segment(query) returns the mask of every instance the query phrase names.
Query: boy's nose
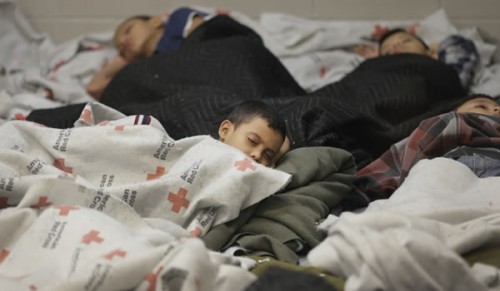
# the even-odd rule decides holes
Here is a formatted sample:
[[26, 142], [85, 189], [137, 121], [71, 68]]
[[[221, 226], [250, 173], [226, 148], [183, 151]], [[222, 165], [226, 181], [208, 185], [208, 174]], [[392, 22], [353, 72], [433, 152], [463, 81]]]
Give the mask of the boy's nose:
[[252, 159], [258, 163], [260, 163], [260, 153], [256, 151], [255, 151], [251, 153], [250, 156]]

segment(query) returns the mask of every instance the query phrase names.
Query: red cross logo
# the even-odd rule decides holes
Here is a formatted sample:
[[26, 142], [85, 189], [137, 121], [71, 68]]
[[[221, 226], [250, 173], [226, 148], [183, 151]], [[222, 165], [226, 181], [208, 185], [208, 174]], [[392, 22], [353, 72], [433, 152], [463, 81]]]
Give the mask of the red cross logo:
[[59, 68], [65, 64], [66, 64], [66, 61], [65, 60], [61, 60], [55, 64], [51, 71], [53, 72], [57, 72], [55, 71], [59, 70]]
[[148, 291], [154, 291], [156, 290], [156, 286], [157, 278], [162, 271], [163, 271], [163, 267], [160, 267], [157, 271], [149, 274], [145, 277], [145, 279], [149, 284]]
[[7, 258], [10, 253], [10, 252], [4, 249], [0, 252], [0, 263], [1, 265], [6, 258]]
[[187, 190], [181, 187], [180, 188], [177, 194], [175, 194], [169, 191], [168, 200], [173, 203], [172, 210], [174, 212], [178, 214], [180, 210], [182, 206], [183, 207], [187, 208], [189, 206], [190, 202], [190, 201], [184, 198], [187, 194]]
[[78, 210], [79, 208], [74, 206], [68, 205], [57, 205], [59, 206], [54, 206], [54, 208], [58, 208], [60, 210], [59, 215], [62, 216], [68, 216], [69, 212], [73, 210]]
[[91, 111], [88, 109], [84, 109], [80, 117], [80, 119], [84, 121], [85, 123], [90, 124], [94, 124]]
[[65, 164], [65, 159], [61, 158], [57, 159], [54, 160], [53, 166], [61, 170], [62, 171], [69, 173], [72, 173], [72, 168], [70, 167], [66, 167]]
[[26, 118], [27, 116], [21, 113], [16, 113], [14, 117], [16, 120], [26, 120]]
[[374, 26], [374, 30], [371, 35], [371, 38], [374, 40], [380, 40], [380, 39], [383, 35], [389, 31], [389, 28], [378, 24]]
[[103, 238], [99, 236], [99, 232], [95, 230], [93, 230], [89, 232], [82, 237], [82, 242], [86, 244], [90, 244], [92, 242], [101, 243], [105, 240]]
[[198, 227], [197, 227], [192, 231], [190, 233], [192, 237], [201, 237], [202, 232], [200, 228]]
[[147, 176], [147, 180], [151, 180], [156, 179], [160, 177], [165, 174], [165, 169], [166, 168], [157, 166], [156, 169], [156, 173], [152, 174], [148, 174]]
[[30, 206], [33, 208], [34, 208], [41, 209], [39, 208], [47, 207], [51, 205], [51, 203], [48, 203], [48, 197], [46, 196], [40, 196], [39, 199], [38, 203], [35, 205]]
[[3, 208], [7, 207], [10, 205], [7, 203], [9, 198], [7, 197], [0, 196], [0, 207]]
[[258, 168], [254, 165], [253, 166], [253, 162], [251, 159], [247, 158], [243, 159], [245, 160], [236, 161], [234, 164], [234, 167], [243, 172], [247, 169], [249, 169], [253, 171], [254, 171]]
[[230, 14], [230, 11], [229, 10], [221, 9], [216, 9], [215, 12], [217, 15], [226, 15], [226, 16]]
[[119, 249], [118, 249], [116, 250], [115, 250], [111, 252], [104, 256], [106, 259], [111, 260], [116, 256], [123, 257], [121, 258], [125, 257], [126, 253], [126, 252]]
[[320, 69], [319, 76], [320, 74], [320, 78], [324, 78], [327, 72], [327, 69], [325, 67], [321, 67]]

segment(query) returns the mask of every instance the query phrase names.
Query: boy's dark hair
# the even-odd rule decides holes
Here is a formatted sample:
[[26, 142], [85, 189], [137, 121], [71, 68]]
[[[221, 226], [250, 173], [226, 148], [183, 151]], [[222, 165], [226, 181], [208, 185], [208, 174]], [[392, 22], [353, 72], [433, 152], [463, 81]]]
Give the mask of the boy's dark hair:
[[128, 21], [137, 19], [140, 20], [147, 21], [151, 19], [151, 16], [149, 15], [134, 15], [136, 16], [132, 16], [128, 18], [124, 21], [123, 22], [123, 23], [128, 22]]
[[129, 17], [119, 23], [115, 30], [115, 34], [117, 30], [125, 24], [129, 22], [129, 21], [136, 20], [147, 21], [151, 19], [151, 16], [149, 15], [136, 15]]
[[397, 33], [405, 33], [409, 35], [410, 35], [416, 39], [427, 49], [429, 49], [429, 47], [421, 38], [416, 35], [413, 34], [402, 28], [395, 28], [388, 31], [382, 35], [379, 41], [379, 49], [385, 41], [387, 39], [391, 36]]
[[255, 118], [261, 118], [267, 121], [269, 128], [278, 131], [285, 139], [286, 135], [286, 125], [283, 119], [276, 110], [269, 105], [263, 102], [255, 100], [248, 101], [244, 101], [236, 105], [228, 115], [227, 119], [233, 123], [236, 128], [243, 123], [248, 122]]
[[453, 111], [455, 111], [461, 106], [467, 102], [473, 99], [480, 98], [485, 98], [493, 100], [493, 101], [498, 103], [499, 101], [495, 98], [489, 95], [485, 94], [477, 93], [479, 94], [472, 94], [460, 99], [459, 102], [458, 100], [455, 106], [454, 104]]

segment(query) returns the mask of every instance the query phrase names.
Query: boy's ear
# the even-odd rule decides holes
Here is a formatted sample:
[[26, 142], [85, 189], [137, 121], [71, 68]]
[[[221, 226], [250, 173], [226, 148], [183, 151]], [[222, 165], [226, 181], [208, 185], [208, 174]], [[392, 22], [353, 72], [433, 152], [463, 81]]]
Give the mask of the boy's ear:
[[438, 59], [439, 43], [433, 43], [429, 45], [428, 55], [432, 58], [436, 59], [436, 60]]
[[233, 125], [233, 123], [232, 122], [228, 120], [224, 120], [221, 124], [218, 131], [219, 135], [219, 140], [222, 141], [226, 138], [231, 129]]

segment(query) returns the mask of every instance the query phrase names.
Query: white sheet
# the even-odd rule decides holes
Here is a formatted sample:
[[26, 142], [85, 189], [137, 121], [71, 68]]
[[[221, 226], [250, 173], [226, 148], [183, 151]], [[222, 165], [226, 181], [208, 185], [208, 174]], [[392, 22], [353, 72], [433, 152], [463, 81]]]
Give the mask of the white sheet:
[[[250, 160], [240, 151], [207, 136], [199, 136], [173, 141], [158, 122], [145, 116], [124, 117], [121, 113], [97, 103], [91, 103], [86, 107], [74, 128], [64, 130], [48, 128], [27, 121], [10, 121], [0, 125], [0, 205], [5, 209], [0, 210], [0, 290], [11, 286], [15, 291], [35, 287], [39, 290], [108, 290], [112, 289], [163, 290], [162, 286], [168, 285], [176, 290], [242, 290], [255, 277], [239, 266], [238, 259], [210, 253], [199, 239], [211, 226], [226, 222], [236, 217], [241, 209], [249, 206], [278, 191], [290, 181], [290, 174], [265, 167]], [[171, 286], [183, 286], [178, 289]]]
[[451, 159], [438, 158], [431, 160], [422, 160], [413, 167], [408, 177], [398, 190], [386, 201], [372, 203], [362, 214], [344, 213], [338, 218], [328, 220], [320, 226], [328, 231], [328, 238], [309, 253], [308, 258], [312, 265], [323, 268], [337, 275], [347, 277], [346, 290], [374, 290], [378, 287], [383, 290], [499, 290], [499, 269], [482, 264], [471, 267], [458, 255], [484, 246], [500, 244], [500, 198], [498, 191], [500, 184], [500, 177], [478, 178], [465, 166]]

